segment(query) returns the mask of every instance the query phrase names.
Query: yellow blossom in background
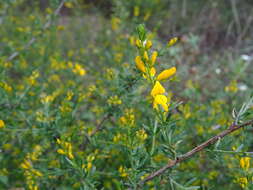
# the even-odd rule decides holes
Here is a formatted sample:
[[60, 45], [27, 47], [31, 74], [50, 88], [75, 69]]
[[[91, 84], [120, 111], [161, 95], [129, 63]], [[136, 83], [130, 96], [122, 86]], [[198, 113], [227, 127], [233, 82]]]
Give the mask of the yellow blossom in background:
[[8, 93], [12, 92], [12, 87], [5, 82], [0, 82], [0, 87], [1, 87]]
[[33, 15], [29, 15], [29, 17], [28, 17], [31, 21], [35, 20], [35, 16]]
[[156, 81], [156, 82], [151, 92], [151, 96], [154, 97], [159, 94], [161, 94], [165, 93], [165, 90], [163, 86], [161, 85], [159, 81]]
[[66, 100], [69, 101], [71, 100], [74, 94], [72, 91], [68, 91], [67, 94]]
[[118, 105], [122, 104], [122, 102], [120, 98], [116, 95], [115, 96], [111, 96], [107, 101], [108, 104], [113, 105]]
[[135, 17], [139, 16], [140, 12], [140, 10], [139, 6], [134, 6], [134, 15]]
[[41, 102], [44, 104], [47, 104], [53, 101], [54, 99], [54, 97], [50, 95], [45, 95], [45, 96], [41, 98]]
[[66, 2], [65, 1], [64, 6], [68, 8], [73, 8], [74, 7], [72, 2]]
[[63, 31], [65, 28], [65, 26], [63, 25], [58, 25], [57, 28], [58, 31]]
[[225, 87], [225, 91], [227, 92], [236, 93], [238, 91], [238, 87], [237, 82], [238, 81], [234, 80], [232, 81], [231, 81], [229, 85]]
[[132, 46], [136, 45], [135, 44], [136, 39], [135, 36], [129, 36], [129, 41]]
[[116, 72], [113, 68], [107, 68], [106, 71], [106, 77], [108, 80], [112, 80], [115, 76]]
[[164, 95], [156, 95], [154, 99], [153, 106], [153, 108], [158, 109], [158, 105], [161, 105], [166, 113], [167, 111], [168, 113], [168, 106], [167, 104], [168, 100], [166, 96]]
[[80, 64], [75, 64], [73, 69], [72, 70], [73, 72], [81, 76], [84, 76], [86, 74], [86, 70], [83, 68], [82, 67]]
[[37, 81], [36, 80], [40, 75], [38, 71], [33, 71], [32, 74], [28, 79], [29, 80], [27, 80], [29, 85], [34, 86], [35, 85]]
[[0, 128], [4, 128], [5, 126], [5, 124], [3, 120], [0, 120]]
[[121, 166], [120, 166], [118, 170], [120, 175], [120, 176], [124, 178], [128, 176], [127, 169], [125, 167]]
[[28, 169], [32, 167], [31, 163], [29, 161], [25, 160], [23, 161], [25, 162], [21, 163], [20, 167], [21, 165], [21, 168], [26, 169]]
[[143, 20], [146, 21], [150, 18], [151, 15], [151, 11], [147, 11], [144, 16]]
[[144, 62], [142, 60], [140, 56], [136, 56], [135, 61], [137, 67], [140, 71], [145, 72], [146, 69], [145, 68]]
[[42, 154], [42, 147], [40, 145], [36, 145], [33, 150], [33, 152], [27, 154], [26, 158], [32, 161], [37, 161], [39, 156]]
[[146, 140], [148, 136], [145, 130], [143, 129], [136, 131], [136, 134], [137, 138], [141, 140], [141, 141], [145, 141]]
[[57, 149], [57, 153], [61, 155], [65, 155], [70, 159], [74, 159], [74, 157], [72, 149], [72, 144], [70, 142], [59, 140], [61, 139], [57, 139], [57, 141], [56, 141], [59, 146], [60, 144], [60, 147], [62, 147]]
[[135, 122], [135, 118], [134, 111], [133, 109], [125, 109], [124, 111], [124, 115], [120, 117], [120, 120], [121, 124], [131, 126], [131, 127], [133, 126]]
[[191, 109], [189, 105], [190, 104], [184, 104], [186, 105], [181, 105], [179, 106], [179, 110], [182, 111], [184, 118], [186, 119], [190, 118], [192, 114]]
[[53, 10], [51, 8], [47, 7], [45, 11], [46, 11], [47, 14], [52, 14], [53, 12]]
[[88, 155], [90, 156], [87, 156], [86, 160], [87, 162], [86, 166], [84, 163], [83, 167], [82, 165], [83, 169], [85, 169], [86, 172], [90, 171], [92, 169], [93, 163], [91, 163], [95, 160], [95, 156], [93, 155]]
[[114, 54], [114, 58], [115, 62], [121, 63], [120, 62], [122, 61], [123, 55], [121, 52], [117, 52], [119, 53]]
[[246, 171], [249, 169], [250, 165], [250, 159], [252, 158], [248, 157], [242, 157], [240, 160], [240, 164], [241, 168], [245, 170]]
[[115, 17], [114, 16], [111, 20], [111, 24], [112, 30], [118, 30], [119, 29], [119, 25], [121, 21], [119, 18]]
[[116, 143], [119, 142], [122, 137], [123, 136], [119, 133], [115, 135], [114, 134], [113, 141], [114, 142]]
[[176, 73], [176, 67], [173, 67], [169, 69], [163, 71], [158, 75], [157, 80], [161, 81], [162, 80], [166, 80], [167, 79]]
[[178, 37], [173, 37], [175, 38], [170, 39], [168, 42], [167, 46], [170, 47], [174, 45], [179, 39]]

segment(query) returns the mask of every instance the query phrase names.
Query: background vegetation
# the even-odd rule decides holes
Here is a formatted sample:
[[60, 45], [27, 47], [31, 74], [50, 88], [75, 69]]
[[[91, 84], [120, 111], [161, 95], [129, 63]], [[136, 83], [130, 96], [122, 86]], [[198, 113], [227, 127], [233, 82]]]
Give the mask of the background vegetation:
[[[252, 128], [248, 127], [242, 128], [223, 138], [218, 138], [216, 144], [211, 146], [170, 168], [148, 181], [145, 181], [149, 175], [179, 158], [203, 142], [234, 125], [237, 126], [253, 118], [253, 75], [253, 26], [253, 3], [249, 0], [77, 0], [70, 1], [50, 0], [5, 0], [0, 2], [0, 158], [0, 189], [117, 189], [149, 189], [194, 190], [253, 189], [253, 166], [251, 158], [253, 145]], [[155, 88], [159, 73], [175, 66], [177, 72], [161, 83], [165, 91], [157, 94], [166, 96], [166, 102], [156, 102], [155, 95], [151, 93]], [[145, 65], [144, 72], [136, 63], [136, 56], [140, 56]], [[178, 39], [173, 46], [169, 44], [170, 39]], [[152, 58], [153, 52], [158, 52], [157, 58]], [[152, 47], [148, 47], [147, 42], [152, 43]], [[155, 67], [157, 74], [152, 73]], [[145, 53], [149, 56], [146, 60]]]

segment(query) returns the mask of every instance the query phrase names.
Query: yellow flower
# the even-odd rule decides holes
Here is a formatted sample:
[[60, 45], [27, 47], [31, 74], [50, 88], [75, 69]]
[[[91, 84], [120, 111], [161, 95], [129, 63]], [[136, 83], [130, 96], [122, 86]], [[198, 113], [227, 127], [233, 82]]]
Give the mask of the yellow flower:
[[86, 169], [87, 167], [87, 171], [90, 171], [92, 167], [92, 163], [90, 162], [88, 162], [87, 165]]
[[152, 53], [151, 60], [151, 64], [154, 65], [156, 61], [157, 55], [158, 57], [158, 53], [159, 52], [155, 51]]
[[122, 102], [120, 98], [116, 95], [115, 96], [111, 96], [107, 101], [110, 105], [118, 105], [122, 104]]
[[152, 42], [149, 40], [147, 40], [145, 46], [145, 47], [147, 50], [151, 48], [152, 46]]
[[153, 108], [158, 109], [158, 105], [161, 105], [163, 107], [164, 111], [168, 112], [168, 106], [167, 104], [168, 100], [166, 96], [164, 95], [156, 95], [153, 103]]
[[120, 174], [121, 178], [122, 176], [123, 178], [128, 176], [127, 169], [122, 166], [120, 166], [118, 170]]
[[142, 47], [142, 43], [141, 40], [137, 39], [136, 42], [135, 42], [137, 47], [140, 48]]
[[72, 152], [68, 152], [68, 155], [69, 159], [74, 159], [74, 154], [73, 156]]
[[32, 168], [32, 166], [30, 162], [26, 160], [21, 164], [21, 168], [26, 169]]
[[74, 7], [72, 3], [73, 2], [65, 2], [64, 5], [68, 8], [73, 8]]
[[147, 51], [145, 51], [143, 55], [144, 60], [148, 61], [149, 59]]
[[145, 72], [145, 66], [143, 61], [142, 61], [140, 56], [138, 56], [135, 58], [135, 62], [137, 67], [140, 71]]
[[4, 128], [5, 126], [5, 124], [3, 120], [0, 120], [0, 128]]
[[82, 67], [80, 64], [75, 64], [74, 68], [72, 70], [73, 72], [81, 76], [84, 76], [86, 74], [86, 70], [83, 68]]
[[150, 75], [153, 76], [156, 74], [156, 70], [153, 66], [150, 71]]
[[156, 82], [151, 92], [151, 96], [154, 97], [159, 94], [161, 94], [165, 93], [165, 90], [163, 86], [161, 85], [159, 81], [156, 81]]
[[167, 79], [176, 73], [176, 67], [171, 67], [173, 68], [167, 69], [163, 71], [158, 75], [157, 80], [163, 80]]
[[111, 24], [112, 30], [118, 30], [119, 29], [119, 25], [121, 21], [119, 18], [115, 17], [114, 16], [111, 20]]
[[134, 9], [134, 15], [135, 17], [139, 16], [140, 10], [138, 6], [135, 6]]
[[66, 152], [62, 149], [57, 149], [57, 153], [64, 155], [65, 153]]
[[[150, 74], [149, 72], [150, 76], [154, 77], [152, 76], [155, 76], [156, 72], [156, 70], [153, 66], [150, 70]], [[145, 74], [143, 74], [143, 76], [146, 80], [147, 79], [147, 75]], [[147, 73], [147, 68], [146, 71]]]
[[228, 92], [235, 93], [239, 90], [238, 89], [237, 81], [233, 80], [234, 81], [231, 81], [229, 85], [225, 87], [225, 91]]
[[148, 136], [145, 130], [143, 129], [136, 131], [136, 135], [138, 139], [139, 138], [141, 141], [145, 141], [143, 140], [147, 139]]
[[175, 37], [169, 40], [167, 46], [168, 44], [168, 47], [172, 46], [177, 42], [179, 38], [177, 37]]
[[247, 171], [249, 169], [250, 165], [250, 159], [252, 158], [248, 157], [244, 157], [240, 159], [240, 164], [241, 168]]
[[58, 25], [57, 28], [58, 31], [61, 31], [65, 29], [65, 26], [61, 25]]
[[239, 185], [243, 188], [245, 188], [247, 186], [248, 182], [247, 178], [245, 177], [241, 177], [243, 178], [239, 178], [238, 181]]

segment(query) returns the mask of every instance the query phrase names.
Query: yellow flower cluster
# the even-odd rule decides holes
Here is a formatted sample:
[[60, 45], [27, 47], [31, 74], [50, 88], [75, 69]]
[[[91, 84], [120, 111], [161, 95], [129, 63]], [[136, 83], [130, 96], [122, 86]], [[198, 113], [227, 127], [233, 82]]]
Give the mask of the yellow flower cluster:
[[118, 170], [121, 177], [126, 178], [124, 177], [128, 177], [128, 173], [126, 168], [122, 166], [120, 166]]
[[[150, 50], [152, 46], [152, 42], [149, 40], [142, 41], [138, 38], [136, 41], [136, 46], [138, 47], [140, 55], [136, 56], [135, 60], [136, 66], [143, 74], [143, 77], [153, 84], [153, 87], [151, 91], [151, 95], [153, 98], [153, 108], [159, 110], [159, 105], [162, 107], [165, 112], [168, 112], [168, 105], [170, 101], [168, 97], [165, 96], [166, 91], [160, 82], [160, 81], [168, 79], [176, 73], [176, 67], [172, 67], [163, 71], [156, 77], [156, 70], [154, 66], [157, 61], [158, 52], [157, 51], [153, 51], [151, 55]], [[177, 39], [178, 38], [174, 38], [168, 42], [168, 46], [171, 46], [176, 43]]]
[[88, 155], [86, 159], [87, 163], [88, 164], [83, 164], [82, 167], [86, 172], [88, 172], [92, 169], [93, 163], [94, 159], [95, 161], [95, 156], [93, 155], [89, 155], [89, 157]]
[[240, 185], [243, 189], [247, 187], [248, 183], [248, 179], [245, 177], [240, 177], [242, 178], [238, 178], [236, 182]]
[[119, 27], [121, 20], [119, 18], [115, 17], [114, 16], [111, 20], [111, 26], [113, 31], [114, 29], [114, 31], [119, 29]]
[[41, 155], [42, 151], [42, 147], [40, 145], [36, 145], [34, 148], [34, 151], [32, 153], [28, 153], [26, 157], [28, 159], [33, 161], [37, 161], [39, 156]]
[[115, 74], [115, 70], [112, 68], [107, 68], [106, 70], [106, 74], [105, 75], [106, 79], [111, 80], [114, 78]]
[[27, 184], [29, 190], [38, 190], [38, 185], [36, 182], [38, 179], [39, 178], [43, 176], [43, 174], [38, 170], [33, 168], [33, 166], [32, 161], [36, 161], [38, 160], [38, 156], [41, 155], [42, 151], [42, 150], [41, 146], [37, 145], [38, 146], [35, 146], [34, 150], [32, 153], [28, 153], [25, 160], [20, 164], [20, 167], [24, 170], [24, 175], [26, 180], [26, 184]]
[[227, 92], [236, 93], [238, 90], [238, 86], [236, 81], [234, 80], [232, 81], [231, 81], [229, 85], [225, 87], [225, 91]]
[[2, 87], [7, 93], [8, 91], [8, 93], [12, 91], [12, 87], [5, 82], [0, 82], [0, 87]]
[[136, 131], [136, 135], [139, 140], [141, 141], [145, 141], [148, 137], [148, 136], [145, 130], [143, 129]]
[[107, 101], [108, 104], [111, 105], [118, 105], [122, 104], [122, 102], [120, 98], [116, 95], [115, 96], [111, 96]]
[[[244, 171], [246, 175], [245, 177], [239, 177], [234, 181], [237, 183], [244, 189], [247, 188], [249, 180], [248, 179], [248, 173], [250, 166], [250, 162], [251, 158], [246, 156], [247, 157], [244, 157], [240, 158], [240, 162], [239, 160], [240, 166]], [[232, 148], [235, 149], [235, 147]], [[253, 177], [252, 180], [253, 182]]]
[[58, 149], [57, 148], [57, 153], [62, 154], [60, 155], [65, 155], [70, 159], [74, 159], [74, 156], [72, 150], [72, 144], [69, 142], [63, 141], [59, 139], [57, 139], [57, 144], [58, 144], [62, 147]]
[[125, 112], [123, 116], [120, 117], [120, 123], [126, 126], [134, 126], [135, 120], [134, 110], [132, 109], [125, 109], [124, 112]]
[[240, 166], [243, 170], [247, 171], [249, 169], [250, 165], [250, 159], [252, 158], [248, 157], [242, 157], [240, 160]]
[[66, 2], [65, 1], [64, 6], [70, 9], [74, 7], [73, 3], [71, 2]]
[[51, 117], [47, 114], [41, 110], [39, 110], [35, 112], [36, 116], [36, 120], [39, 122], [46, 123], [50, 122], [54, 120], [54, 117]]
[[80, 64], [76, 63], [75, 64], [69, 63], [69, 65], [73, 72], [74, 73], [78, 75], [83, 76], [86, 74], [86, 71]]
[[31, 76], [27, 79], [28, 84], [31, 86], [37, 85], [36, 84], [36, 80], [40, 75], [38, 71], [33, 71]]

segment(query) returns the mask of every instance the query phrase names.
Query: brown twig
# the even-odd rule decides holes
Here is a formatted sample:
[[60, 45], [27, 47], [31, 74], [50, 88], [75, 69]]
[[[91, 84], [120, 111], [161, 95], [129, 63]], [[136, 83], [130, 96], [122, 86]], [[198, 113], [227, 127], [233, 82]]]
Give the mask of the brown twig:
[[193, 149], [171, 161], [166, 165], [158, 170], [154, 172], [141, 181], [139, 182], [139, 186], [140, 186], [156, 177], [161, 175], [162, 174], [168, 169], [173, 167], [177, 164], [189, 158], [195, 154], [201, 151], [208, 146], [215, 143], [216, 142], [229, 134], [237, 130], [250, 125], [253, 125], [253, 120], [251, 120], [247, 122], [239, 125], [233, 124], [227, 129], [223, 131], [222, 132], [206, 141]]
[[93, 130], [89, 136], [90, 137], [94, 135], [99, 131], [103, 129], [103, 125], [106, 120], [110, 118], [111, 115], [110, 114], [106, 114], [102, 119], [98, 125], [97, 125], [95, 129], [93, 129]]
[[[36, 37], [32, 37], [28, 42], [27, 45], [26, 43], [22, 49], [24, 50], [29, 48], [37, 39]], [[62, 8], [64, 4], [65, 0], [62, 0], [58, 7], [57, 8], [54, 12], [53, 15], [56, 16], [60, 13], [60, 11]], [[12, 60], [20, 54], [20, 53], [21, 52], [17, 51], [13, 53], [5, 60], [8, 62]], [[52, 16], [45, 24], [42, 29], [43, 31], [49, 28], [52, 22]]]
[[84, 149], [85, 147], [89, 141], [89, 138], [93, 136], [99, 131], [103, 129], [103, 125], [105, 121], [109, 119], [111, 116], [111, 114], [105, 114], [101, 121], [99, 122], [89, 135], [86, 135], [85, 138], [84, 142], [82, 146], [83, 146]]

